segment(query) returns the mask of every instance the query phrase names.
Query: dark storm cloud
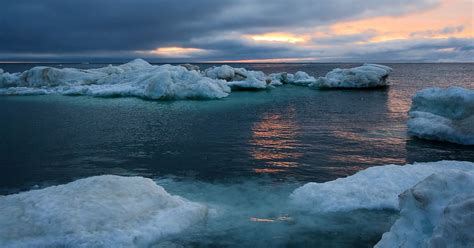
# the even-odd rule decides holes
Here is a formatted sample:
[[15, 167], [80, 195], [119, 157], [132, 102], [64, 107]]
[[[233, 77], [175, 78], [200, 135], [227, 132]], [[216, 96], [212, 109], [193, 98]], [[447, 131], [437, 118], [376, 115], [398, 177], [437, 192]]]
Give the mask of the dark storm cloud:
[[[13, 1], [4, 1], [0, 10], [0, 53], [14, 55], [37, 54], [112, 53], [125, 55], [136, 50], [150, 50], [162, 46], [184, 46], [199, 38], [218, 37], [228, 32], [246, 33], [263, 32], [286, 29], [292, 30], [307, 26], [323, 24], [363, 17], [386, 15], [397, 15], [431, 7], [437, 4], [439, 0], [370, 0], [360, 1], [338, 0], [331, 1], [299, 0], [290, 1], [284, 0], [265, 0], [261, 1], [245, 0], [224, 1], [220, 0], [185, 1], [165, 0], [89, 0], [75, 1], [53, 0], [17, 0]], [[197, 47], [205, 47], [223, 55], [222, 49], [236, 49], [234, 53], [243, 57], [253, 54], [258, 57], [276, 51], [275, 47], [266, 48], [239, 42], [227, 45], [217, 42], [213, 48], [208, 44], [193, 44]], [[292, 49], [284, 47], [282, 53]]]

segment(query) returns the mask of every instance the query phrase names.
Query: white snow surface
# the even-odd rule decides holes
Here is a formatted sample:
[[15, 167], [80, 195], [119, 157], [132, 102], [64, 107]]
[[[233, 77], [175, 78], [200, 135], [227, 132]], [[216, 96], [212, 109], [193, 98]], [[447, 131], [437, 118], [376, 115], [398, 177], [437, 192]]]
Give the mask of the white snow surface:
[[284, 72], [280, 73], [273, 73], [269, 75], [269, 76], [271, 80], [271, 84], [276, 86], [284, 84], [292, 84], [302, 86], [307, 86], [317, 81], [314, 77], [308, 75], [306, 72], [299, 71], [294, 74]]
[[412, 101], [412, 106], [409, 114], [410, 118], [408, 122], [408, 131], [409, 135], [425, 139], [444, 141], [468, 145], [474, 145], [474, 90], [457, 87], [451, 87], [446, 89], [438, 88], [429, 88], [417, 92]]
[[38, 190], [34, 190], [12, 195], [0, 196], [0, 222], [2, 226], [0, 230], [0, 247], [147, 247], [154, 242], [167, 235], [177, 233], [205, 219], [207, 215], [207, 208], [200, 204], [189, 201], [178, 196], [172, 196], [150, 179], [139, 177], [125, 177], [106, 175], [81, 179], [64, 185], [54, 186]]
[[426, 248], [430, 247], [457, 248], [467, 248], [474, 247], [474, 172], [450, 171], [436, 173], [430, 176], [412, 188], [404, 192], [400, 197], [400, 217], [391, 228], [391, 230], [383, 235], [381, 241], [374, 247], [379, 248]]
[[270, 80], [264, 72], [258, 71], [247, 70], [244, 68], [234, 68], [230, 66], [226, 65], [216, 66], [206, 69], [204, 73], [205, 76], [214, 79], [219, 79], [228, 81], [227, 85], [230, 86], [234, 90], [259, 90], [268, 88]]
[[387, 78], [392, 71], [392, 68], [383, 65], [373, 64], [364, 64], [363, 66], [347, 69], [335, 69], [326, 74], [326, 76], [318, 78], [314, 83], [309, 84], [309, 87], [316, 89], [343, 88], [368, 88], [381, 87], [388, 86]]
[[196, 71], [189, 71], [185, 67], [168, 65], [154, 66], [143, 60], [137, 59], [119, 66], [110, 65], [104, 68], [83, 70], [71, 68], [60, 69], [49, 67], [35, 67], [22, 73], [0, 73], [0, 95], [22, 95], [45, 94], [82, 95], [87, 95], [99, 97], [109, 97], [128, 96], [156, 100], [179, 99], [216, 99], [228, 96], [231, 90], [224, 80], [207, 78]]
[[297, 189], [289, 196], [294, 205], [305, 211], [316, 212], [327, 212], [348, 211], [360, 209], [388, 209], [399, 210], [398, 195], [410, 188], [434, 173], [445, 172], [452, 170], [469, 171], [474, 171], [474, 163], [470, 162], [448, 161], [438, 161], [440, 162], [416, 163], [402, 166], [396, 165], [375, 166], [361, 171], [351, 176], [323, 183], [308, 183]]

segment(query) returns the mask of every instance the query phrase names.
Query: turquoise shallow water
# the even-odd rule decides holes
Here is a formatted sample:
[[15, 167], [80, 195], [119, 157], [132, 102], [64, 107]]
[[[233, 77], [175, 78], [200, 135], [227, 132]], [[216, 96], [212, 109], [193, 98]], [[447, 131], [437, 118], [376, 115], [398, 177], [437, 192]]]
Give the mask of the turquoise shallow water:
[[[368, 247], [376, 242], [392, 222], [395, 213], [371, 211], [341, 215], [314, 216], [310, 219], [285, 205], [292, 190], [306, 182], [314, 181], [322, 182], [353, 174], [367, 167], [392, 163], [401, 164], [449, 159], [454, 160], [474, 161], [474, 153], [471, 147], [413, 139], [406, 135], [406, 120], [412, 97], [418, 89], [435, 86], [444, 87], [455, 85], [473, 89], [474, 64], [391, 64], [395, 71], [389, 78], [393, 85], [387, 89], [370, 91], [318, 91], [296, 86], [283, 86], [272, 90], [256, 92], [235, 92], [223, 100], [154, 102], [131, 98], [105, 98], [54, 96], [0, 97], [0, 169], [0, 193], [5, 194], [62, 183], [89, 176], [102, 174], [139, 175], [154, 178], [169, 191], [196, 201], [228, 207], [226, 216], [218, 218], [203, 227], [194, 228], [185, 235], [170, 238], [160, 245], [207, 246], [286, 246], [323, 245], [327, 247]], [[354, 64], [248, 64], [242, 66], [267, 72], [303, 70], [314, 76], [319, 76], [336, 67], [350, 67]], [[21, 71], [32, 65], [0, 65], [7, 71]], [[257, 219], [277, 219], [288, 215], [292, 220], [266, 222]], [[100, 65], [80, 65], [84, 67], [95, 67]]]

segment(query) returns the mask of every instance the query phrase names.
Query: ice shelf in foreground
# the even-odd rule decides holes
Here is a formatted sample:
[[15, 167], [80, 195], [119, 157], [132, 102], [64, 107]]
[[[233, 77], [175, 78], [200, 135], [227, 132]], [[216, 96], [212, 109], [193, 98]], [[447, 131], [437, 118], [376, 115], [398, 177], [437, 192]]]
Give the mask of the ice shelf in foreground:
[[397, 248], [401, 247], [408, 248], [438, 247], [449, 248], [467, 248], [474, 247], [474, 172], [451, 171], [435, 173], [403, 193], [400, 197], [400, 217], [391, 228], [391, 230], [383, 235], [381, 241], [374, 247], [379, 248]]
[[439, 161], [441, 162], [418, 163], [401, 166], [397, 165], [390, 165], [370, 167], [351, 176], [323, 183], [308, 183], [294, 191], [290, 197], [292, 204], [305, 211], [316, 212], [327, 212], [348, 211], [360, 209], [388, 209], [399, 210], [398, 195], [410, 188], [434, 173], [446, 173], [451, 170], [468, 171], [474, 172], [474, 163], [470, 162], [448, 161]]
[[445, 141], [467, 145], [474, 145], [474, 90], [467, 89], [459, 87], [452, 87], [447, 89], [437, 88], [430, 88], [419, 91], [413, 98], [412, 105], [409, 113], [410, 117], [408, 124], [408, 131], [409, 135], [425, 139]]
[[75, 181], [67, 184], [5, 196], [0, 196], [0, 222], [2, 226], [0, 230], [0, 247], [146, 247], [166, 235], [177, 233], [190, 226], [202, 221], [207, 215], [207, 208], [200, 204], [192, 202], [177, 196], [172, 196], [150, 179], [139, 177], [97, 176]]
[[361, 66], [349, 69], [335, 69], [326, 74], [326, 76], [318, 78], [314, 83], [309, 84], [309, 87], [316, 89], [345, 88], [371, 88], [384, 87], [389, 85], [387, 79], [392, 70], [392, 68], [386, 66], [375, 64], [365, 64]]
[[193, 70], [189, 70], [182, 66], [174, 66], [170, 65], [154, 66], [143, 60], [138, 59], [119, 66], [110, 66], [102, 68], [85, 70], [70, 68], [59, 69], [50, 67], [35, 67], [22, 73], [0, 73], [0, 95], [27, 95], [50, 94], [75, 95], [87, 95], [101, 97], [109, 97], [128, 96], [156, 100], [179, 99], [214, 99], [227, 97], [231, 90], [224, 80], [214, 79], [204, 76]]

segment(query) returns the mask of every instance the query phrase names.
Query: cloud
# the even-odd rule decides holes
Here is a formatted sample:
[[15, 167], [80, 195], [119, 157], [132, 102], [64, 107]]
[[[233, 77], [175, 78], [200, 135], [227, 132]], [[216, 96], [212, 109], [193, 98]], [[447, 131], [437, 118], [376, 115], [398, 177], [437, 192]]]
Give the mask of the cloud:
[[67, 52], [136, 50], [155, 49], [162, 46], [176, 46], [195, 37], [204, 37], [230, 31], [276, 30], [286, 27], [296, 27], [304, 25], [333, 22], [338, 20], [381, 15], [396, 15], [433, 6], [438, 1], [430, 0], [399, 0], [391, 1], [369, 0], [353, 2], [345, 0], [325, 1], [303, 0], [290, 1], [282, 0], [267, 0], [259, 1], [245, 0], [225, 1], [213, 0], [191, 1], [157, 0], [88, 0], [74, 1], [52, 0], [18, 0], [3, 2], [0, 11], [0, 52], [51, 52], [60, 53]]
[[438, 35], [445, 35], [463, 32], [465, 28], [463, 25], [459, 25], [457, 26], [449, 26], [441, 29], [435, 30], [429, 30], [425, 31], [413, 32], [409, 35], [412, 37], [432, 37]]
[[[238, 0], [230, 1], [212, 0], [190, 1], [160, 0], [83, 0], [79, 1], [47, 0], [16, 0], [3, 2], [0, 11], [0, 60], [29, 58], [38, 59], [126, 59], [139, 56], [158, 61], [191, 61], [268, 59], [289, 58], [316, 58], [321, 60], [344, 59], [361, 59], [375, 54], [381, 58], [385, 53], [389, 57], [398, 52], [381, 49], [374, 52], [374, 46], [365, 46], [359, 43], [367, 42], [379, 34], [369, 28], [361, 33], [338, 35], [331, 32], [328, 27], [335, 23], [381, 16], [399, 16], [439, 6], [441, 0], [360, 0], [356, 1], [342, 0], [325, 1], [309, 0]], [[448, 34], [464, 30], [463, 26], [450, 26], [440, 30], [432, 30], [417, 34], [413, 33], [413, 38], [438, 33]], [[472, 50], [467, 46], [461, 46], [452, 52], [469, 54]], [[380, 43], [388, 49], [397, 47], [392, 43]], [[315, 30], [325, 34], [322, 36], [314, 34]], [[409, 49], [421, 49], [413, 46]]]
[[464, 39], [453, 38], [449, 39], [429, 39], [407, 40], [403, 40], [383, 42], [375, 44], [367, 44], [356, 47], [355, 51], [344, 53], [340, 59], [358, 61], [402, 61], [435, 62], [457, 61], [460, 62], [473, 62], [474, 54], [474, 50], [472, 49], [473, 39]]

